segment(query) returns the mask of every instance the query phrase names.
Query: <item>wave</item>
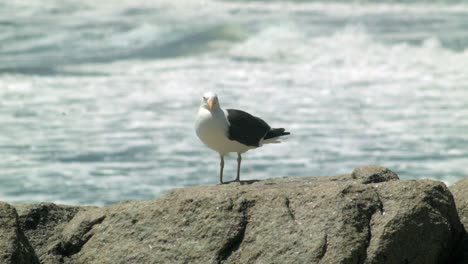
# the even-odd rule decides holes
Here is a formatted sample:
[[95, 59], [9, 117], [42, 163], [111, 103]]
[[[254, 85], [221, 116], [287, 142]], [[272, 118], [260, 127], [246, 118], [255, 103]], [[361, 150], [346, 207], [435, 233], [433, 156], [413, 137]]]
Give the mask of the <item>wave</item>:
[[[265, 2], [261, 1], [208, 1], [203, 5], [190, 0], [180, 2], [162, 1], [152, 5], [124, 1], [116, 5], [94, 3], [90, 0], [85, 0], [79, 4], [73, 1], [66, 1], [61, 4], [56, 3], [23, 5], [16, 1], [3, 2], [0, 11], [0, 73], [15, 73], [49, 75], [60, 74], [82, 74], [67, 67], [79, 64], [102, 64], [126, 60], [157, 60], [204, 55], [217, 58], [253, 62], [271, 61], [298, 62], [307, 60], [316, 63], [327, 62], [340, 64], [363, 54], [358, 51], [364, 48], [375, 53], [376, 57], [384, 60], [389, 50], [397, 56], [406, 56], [411, 52], [427, 51], [431, 43], [436, 43], [434, 54], [445, 51], [449, 54], [465, 54], [468, 46], [468, 39], [465, 35], [467, 9], [443, 9], [443, 14], [435, 13], [436, 7], [421, 6], [408, 10], [400, 5], [397, 9], [392, 5], [356, 5], [341, 1], [328, 2], [314, 1]], [[449, 26], [450, 33], [433, 30], [432, 26], [436, 27], [442, 24]], [[406, 3], [410, 1], [387, 1], [393, 3]], [[193, 9], [200, 12], [187, 12]]]
[[438, 37], [428, 37], [410, 41], [406, 40], [388, 42], [369, 33], [366, 28], [360, 25], [348, 25], [331, 33], [312, 38], [308, 36], [296, 25], [283, 25], [267, 28], [243, 42], [235, 45], [226, 54], [237, 60], [264, 61], [293, 64], [298, 63], [307, 63], [312, 67], [337, 68], [348, 68], [367, 67], [372, 71], [394, 71], [402, 74], [417, 71], [425, 75], [424, 71], [431, 72], [435, 74], [450, 73], [455, 73], [464, 68], [468, 67], [468, 48], [457, 50], [444, 46]]
[[[2, 62], [0, 66], [0, 72], [15, 72], [45, 74], [51, 74], [56, 72], [58, 66], [88, 63], [106, 63], [128, 59], [140, 59], [144, 60], [168, 58], [194, 55], [211, 51], [213, 46], [225, 42], [234, 42], [243, 40], [246, 34], [237, 25], [222, 24], [199, 29], [192, 29], [188, 32], [177, 32], [176, 34], [169, 32], [160, 33], [150, 26], [144, 25], [129, 31], [113, 35], [91, 44], [89, 39], [78, 39], [74, 36], [65, 36], [63, 42], [67, 43], [60, 47], [51, 36], [39, 39], [25, 47], [15, 47], [17, 43], [10, 44], [11, 48], [0, 51]], [[76, 44], [80, 42], [84, 44]]]

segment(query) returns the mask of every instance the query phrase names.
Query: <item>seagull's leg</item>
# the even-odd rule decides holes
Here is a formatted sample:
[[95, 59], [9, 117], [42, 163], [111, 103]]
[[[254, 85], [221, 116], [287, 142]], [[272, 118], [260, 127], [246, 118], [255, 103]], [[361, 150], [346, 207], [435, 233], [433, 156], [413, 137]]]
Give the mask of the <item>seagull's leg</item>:
[[240, 153], [238, 153], [238, 157], [237, 160], [238, 164], [237, 171], [237, 176], [235, 180], [235, 181], [240, 182], [240, 172], [241, 162], [242, 158]]
[[224, 156], [220, 154], [220, 184], [221, 184], [225, 183], [223, 181], [223, 177], [224, 161]]

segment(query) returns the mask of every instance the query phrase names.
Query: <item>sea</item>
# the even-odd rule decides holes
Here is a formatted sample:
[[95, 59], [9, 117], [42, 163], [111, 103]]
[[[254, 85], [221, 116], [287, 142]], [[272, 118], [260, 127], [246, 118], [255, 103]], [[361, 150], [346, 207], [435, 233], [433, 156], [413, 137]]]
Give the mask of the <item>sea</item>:
[[[349, 173], [356, 167], [372, 164], [388, 167], [404, 179], [431, 179], [443, 181], [448, 185], [468, 176], [468, 1], [342, 1], [154, 0], [103, 0], [1, 0], [0, 5], [0, 200], [11, 203], [36, 202], [104, 206], [126, 200], [144, 200], [156, 198], [175, 188], [218, 184], [219, 156], [200, 142], [194, 131], [194, 118], [205, 91], [217, 92], [222, 107], [240, 109], [262, 118], [273, 127], [283, 127], [292, 133], [279, 144], [270, 144], [243, 154], [241, 179], [248, 180], [284, 177], [323, 176]], [[234, 180], [237, 167], [235, 154], [226, 157], [225, 180]]]

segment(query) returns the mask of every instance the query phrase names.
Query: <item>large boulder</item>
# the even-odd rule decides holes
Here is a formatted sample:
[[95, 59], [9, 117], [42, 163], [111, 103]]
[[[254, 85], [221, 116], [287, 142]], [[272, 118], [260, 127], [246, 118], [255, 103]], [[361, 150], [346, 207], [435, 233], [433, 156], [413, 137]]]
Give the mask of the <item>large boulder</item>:
[[19, 226], [17, 211], [11, 205], [1, 202], [0, 203], [0, 263], [5, 264], [38, 264], [39, 261], [34, 251]]
[[[468, 178], [459, 181], [452, 185], [450, 189], [454, 196], [457, 208], [461, 221], [464, 225], [466, 230], [468, 230]], [[468, 264], [468, 234], [465, 234], [464, 242], [460, 249], [460, 253], [461, 257], [460, 264]]]
[[[38, 208], [22, 205], [20, 212], [20, 224], [40, 257], [41, 263], [283, 263], [451, 263], [456, 260], [464, 234], [464, 230], [457, 213], [452, 195], [443, 183], [430, 180], [399, 181], [396, 174], [385, 168], [374, 166], [355, 169], [352, 174], [330, 177], [284, 178], [261, 181], [177, 189], [153, 201], [130, 201], [103, 208], [83, 208], [42, 205]], [[33, 215], [42, 215], [38, 222]]]

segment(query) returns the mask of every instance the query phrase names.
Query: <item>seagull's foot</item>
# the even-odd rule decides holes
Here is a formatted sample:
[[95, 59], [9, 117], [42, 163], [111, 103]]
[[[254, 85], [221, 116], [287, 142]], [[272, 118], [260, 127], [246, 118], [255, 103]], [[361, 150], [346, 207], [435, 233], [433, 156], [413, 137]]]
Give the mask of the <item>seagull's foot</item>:
[[237, 183], [241, 185], [251, 184], [261, 181], [259, 180], [239, 180], [235, 179], [237, 180], [227, 181], [222, 184], [231, 184], [236, 183], [237, 185]]

